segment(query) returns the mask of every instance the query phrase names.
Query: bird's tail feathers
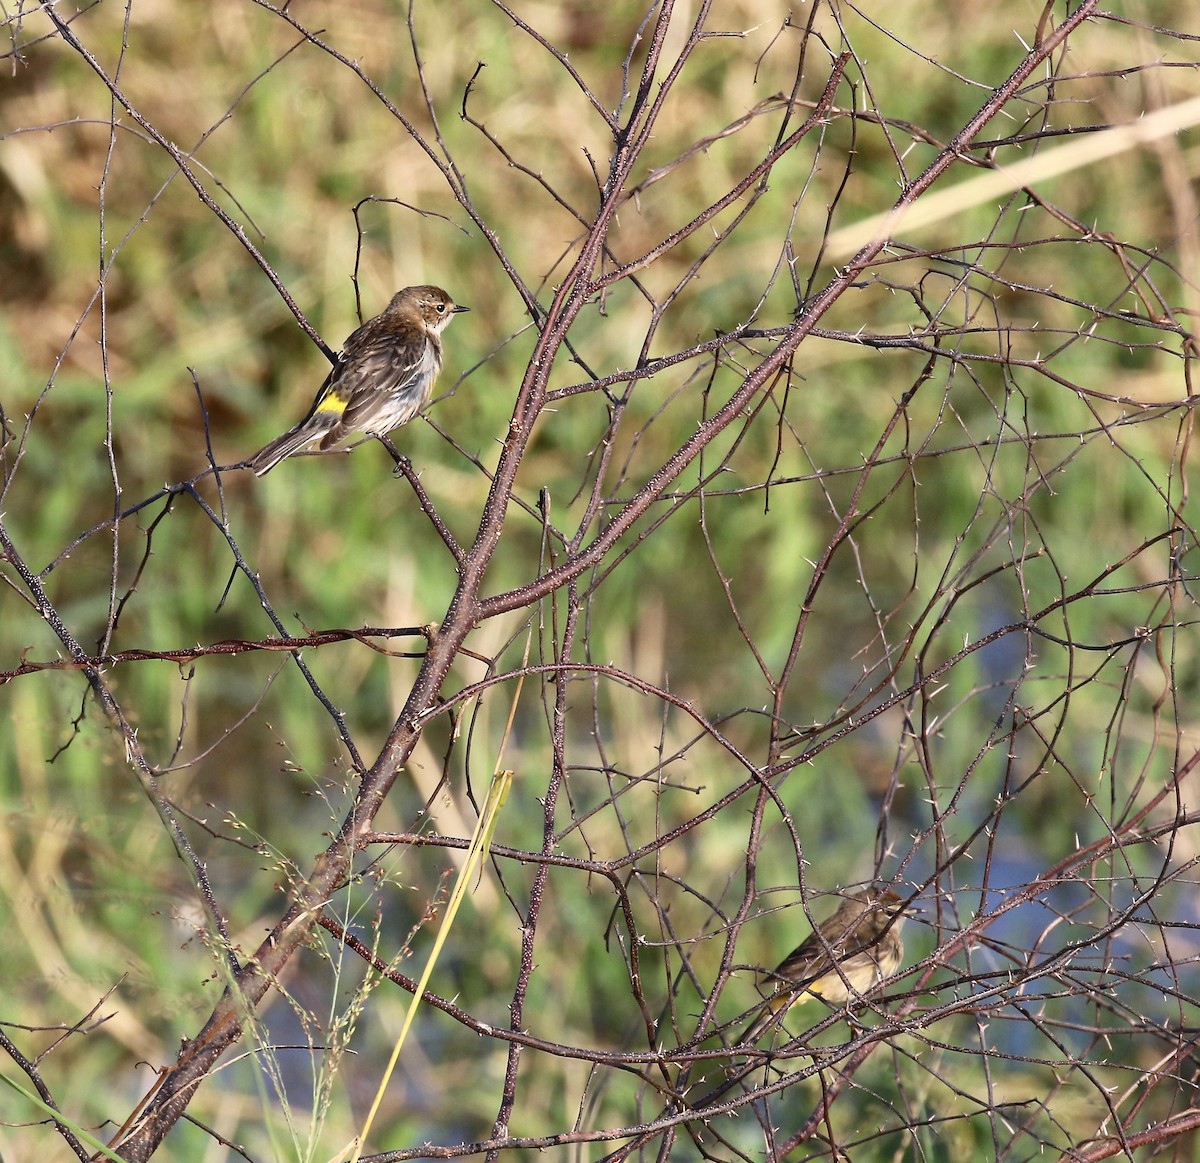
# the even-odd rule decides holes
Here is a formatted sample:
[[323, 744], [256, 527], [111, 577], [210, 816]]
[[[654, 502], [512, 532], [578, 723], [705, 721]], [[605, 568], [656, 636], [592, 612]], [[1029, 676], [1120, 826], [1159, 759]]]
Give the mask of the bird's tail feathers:
[[285, 459], [328, 434], [329, 429], [325, 427], [314, 427], [311, 423], [305, 422], [279, 436], [256, 453], [247, 463], [257, 476], [261, 477]]
[[779, 992], [766, 999], [759, 1012], [746, 1028], [733, 1042], [733, 1046], [752, 1045], [769, 1029], [782, 1020], [781, 1014], [793, 1005], [806, 999], [806, 995], [801, 995]]

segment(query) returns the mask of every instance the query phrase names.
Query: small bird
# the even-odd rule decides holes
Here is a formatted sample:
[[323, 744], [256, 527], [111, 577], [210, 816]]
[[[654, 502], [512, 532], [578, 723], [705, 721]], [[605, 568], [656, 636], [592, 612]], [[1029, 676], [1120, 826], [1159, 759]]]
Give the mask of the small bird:
[[441, 333], [456, 315], [470, 309], [456, 304], [447, 292], [433, 285], [407, 287], [395, 294], [384, 311], [359, 327], [348, 337], [339, 358], [319, 390], [306, 416], [294, 427], [265, 446], [246, 463], [260, 477], [286, 458], [319, 440], [324, 451], [355, 431], [381, 436], [412, 419], [429, 399], [442, 362]]
[[841, 906], [782, 961], [774, 972], [760, 975], [760, 982], [775, 982], [775, 989], [746, 1030], [735, 1040], [735, 1044], [753, 1044], [776, 1020], [779, 1014], [815, 996], [836, 1007], [864, 994], [897, 971], [904, 955], [900, 932], [905, 919], [901, 899], [894, 893], [873, 887], [847, 895]]

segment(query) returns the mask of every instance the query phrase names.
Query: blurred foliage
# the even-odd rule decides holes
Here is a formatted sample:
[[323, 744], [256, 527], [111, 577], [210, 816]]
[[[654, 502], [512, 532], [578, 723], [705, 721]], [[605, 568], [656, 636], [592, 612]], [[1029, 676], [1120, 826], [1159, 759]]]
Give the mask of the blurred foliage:
[[[556, 683], [567, 682], [567, 791], [552, 822], [556, 852], [615, 861], [713, 807], [748, 777], [687, 712], [705, 715], [753, 765], [814, 748], [767, 811], [739, 965], [772, 964], [808, 930], [800, 898], [884, 872], [947, 894], [909, 926], [910, 965], [983, 909], [987, 893], [1025, 884], [1144, 805], [1194, 749], [1198, 676], [1190, 592], [1166, 584], [1188, 486], [1187, 346], [1162, 305], [1195, 312], [1195, 151], [1170, 141], [1055, 179], [1033, 199], [973, 208], [892, 250], [832, 309], [755, 411], [723, 433], [580, 587], [585, 632], [574, 662], [612, 666], [672, 692], [677, 706], [596, 674], [528, 678], [504, 764], [518, 774], [497, 842], [541, 851]], [[186, 496], [75, 540], [172, 480], [244, 457], [303, 414], [327, 367], [260, 268], [41, 14], [5, 11], [11, 71], [0, 84], [0, 350], [5, 526], [72, 632], [86, 648], [168, 650], [275, 633], [246, 577], [230, 578], [232, 537], [289, 628], [422, 627], [441, 621], [459, 578], [455, 562], [378, 446], [198, 485], [224, 530]], [[101, 0], [70, 19], [132, 104], [187, 155], [332, 350], [401, 285], [436, 281], [473, 309], [446, 334], [445, 399], [394, 437], [460, 545], [470, 545], [537, 332], [493, 250], [388, 103], [456, 163], [475, 212], [546, 307], [595, 215], [613, 139], [566, 69], [497, 6], [363, 1], [189, 5]], [[79, 674], [64, 668], [8, 681], [0, 711], [0, 878], [9, 906], [4, 1020], [35, 1056], [81, 1022], [42, 1064], [54, 1093], [87, 1126], [129, 1109], [204, 1019], [224, 984], [192, 883]], [[555, 389], [627, 370], [752, 323], [781, 329], [842, 262], [821, 252], [828, 231], [886, 209], [1019, 61], [1042, 6], [968, 2], [948, 21], [900, 5], [880, 26], [849, 7], [815, 18], [828, 47], [857, 54], [833, 117], [777, 164], [746, 217], [744, 201], [588, 305], [552, 370]], [[251, 954], [354, 797], [353, 768], [333, 723], [286, 652], [112, 666], [106, 674], [211, 874], [241, 957]], [[976, 1157], [998, 1149], [997, 1106], [1028, 1128], [1019, 1158], [1090, 1136], [1106, 1116], [1099, 1088], [1124, 1088], [1160, 1049], [1126, 1036], [1136, 1010], [1156, 1024], [1193, 1025], [1195, 904], [1183, 893], [1138, 916], [1142, 942], [1116, 950], [1125, 974], [1165, 964], [1179, 993], [1135, 991], [1111, 1011], [1066, 987], [1072, 1022], [1111, 1022], [1092, 1081], [1055, 1082], [1053, 1022], [965, 1011], [889, 1040], [834, 1108], [833, 1135], [855, 1159]], [[324, 934], [307, 949], [247, 1044], [275, 1046], [219, 1070], [190, 1112], [257, 1158], [331, 1158], [360, 1127], [409, 998]], [[794, 88], [796, 128], [829, 76], [815, 39], [795, 79], [807, 7], [729, 0], [674, 85], [608, 239], [607, 270], [657, 245], [745, 176], [774, 144]], [[595, 473], [605, 472], [594, 536], [778, 342], [764, 333], [639, 380], [615, 428], [602, 393], [564, 395], [540, 418], [483, 592], [531, 582], [564, 547], [543, 535], [539, 496], [562, 531], [584, 521]], [[621, 873], [640, 935], [641, 982], [666, 1048], [690, 1038], [746, 884], [752, 790]], [[630, 994], [628, 937], [604, 879], [556, 866], [548, 876], [524, 1027], [544, 1040], [635, 1053], [654, 1036]], [[1071, 40], [1067, 76], [1035, 80], [988, 134], [1128, 122], [1194, 91], [1195, 43], [1154, 33], [1178, 16], [1163, 2], [1139, 8], [1140, 29], [1096, 21]], [[490, 1137], [504, 1078], [504, 1047], [427, 1008], [386, 1101], [375, 1150]], [[434, 718], [377, 826], [469, 835], [516, 687], [507, 681], [451, 718]], [[496, 1029], [506, 1028], [533, 868], [499, 860], [482, 881], [431, 987]], [[337, 900], [340, 920], [415, 977], [458, 851], [397, 845]], [[639, 1076], [529, 1049], [511, 1135], [633, 1125], [657, 1113]], [[515, 5], [611, 113], [636, 86], [646, 47], [643, 5]], [[422, 637], [389, 640], [398, 658], [349, 642], [303, 655], [369, 764], [389, 734], [419, 665]], [[1194, 858], [1183, 834], [1099, 865], [1074, 937], [1047, 902], [1013, 910], [1012, 947], [1098, 935], [1141, 883]], [[562, 592], [472, 633], [445, 695], [523, 660], [551, 664], [568, 601]], [[5, 562], [0, 670], [62, 652]], [[881, 702], [1000, 627], [1024, 624], [869, 721]], [[859, 334], [903, 336], [934, 323], [946, 331], [927, 382], [924, 352], [855, 342]], [[781, 1143], [820, 1100], [811, 1078], [769, 1109]], [[48, 1156], [50, 1130], [9, 1127], [0, 1139], [8, 1163]], [[172, 1159], [226, 1158], [197, 1128], [180, 1124], [167, 1148]], [[748, 1110], [727, 1131], [731, 1147], [761, 1158], [764, 1131]], [[747, 972], [734, 976], [718, 1016], [731, 1022], [757, 999]], [[808, 587], [858, 488], [862, 522]], [[996, 974], [1013, 962], [975, 949], [952, 972]], [[771, 723], [772, 685], [798, 636], [793, 678]], [[938, 1003], [970, 993], [943, 967], [926, 986]], [[299, 35], [299, 20], [377, 86]]]

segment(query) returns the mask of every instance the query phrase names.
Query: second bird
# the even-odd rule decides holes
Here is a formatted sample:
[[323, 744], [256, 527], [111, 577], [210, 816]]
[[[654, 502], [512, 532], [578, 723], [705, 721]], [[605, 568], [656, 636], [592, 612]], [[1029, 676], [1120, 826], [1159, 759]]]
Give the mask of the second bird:
[[443, 360], [440, 334], [456, 315], [470, 309], [456, 304], [447, 292], [431, 284], [405, 288], [394, 295], [385, 310], [353, 331], [304, 419], [256, 453], [246, 464], [260, 477], [286, 458], [318, 441], [322, 451], [355, 432], [381, 436], [412, 419], [428, 401]]
[[817, 996], [832, 1007], [846, 1005], [898, 971], [904, 954], [900, 933], [905, 919], [903, 903], [895, 893], [873, 887], [847, 895], [839, 908], [784, 959], [774, 972], [763, 976], [775, 985], [774, 991], [735, 1044], [752, 1044], [791, 1007]]

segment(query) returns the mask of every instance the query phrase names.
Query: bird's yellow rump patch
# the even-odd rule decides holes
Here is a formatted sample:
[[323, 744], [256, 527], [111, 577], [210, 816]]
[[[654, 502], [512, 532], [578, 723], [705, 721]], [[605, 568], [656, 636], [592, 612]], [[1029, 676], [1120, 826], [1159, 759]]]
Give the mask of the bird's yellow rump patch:
[[340, 397], [334, 392], [330, 392], [317, 404], [316, 413], [332, 412], [339, 415], [345, 410], [348, 401]]

